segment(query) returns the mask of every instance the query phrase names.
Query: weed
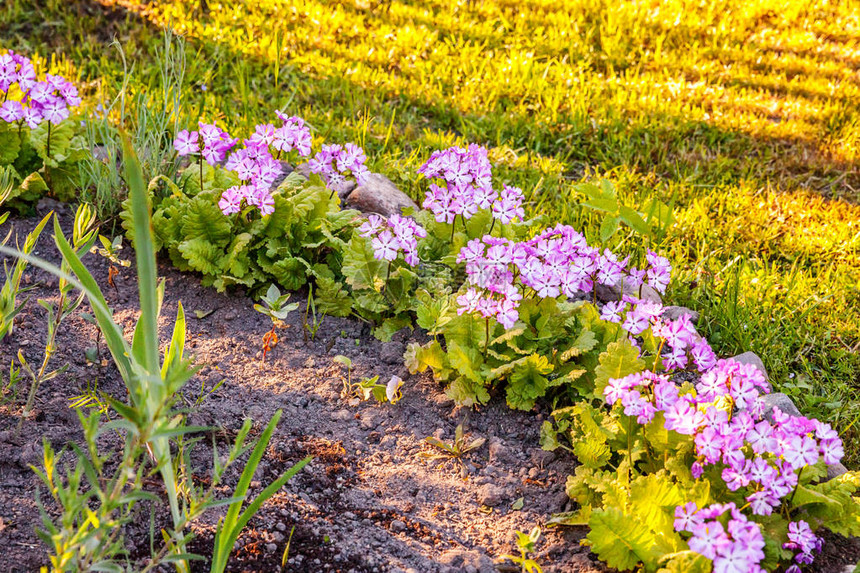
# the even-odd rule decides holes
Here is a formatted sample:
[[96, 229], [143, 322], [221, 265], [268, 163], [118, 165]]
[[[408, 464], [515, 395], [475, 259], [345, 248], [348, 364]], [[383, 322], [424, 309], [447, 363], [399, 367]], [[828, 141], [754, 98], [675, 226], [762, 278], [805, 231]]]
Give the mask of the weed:
[[442, 440], [432, 436], [425, 438], [425, 442], [436, 449], [429, 452], [420, 452], [420, 455], [431, 460], [455, 460], [462, 466], [466, 465], [463, 459], [465, 455], [480, 448], [485, 442], [486, 438], [477, 438], [470, 440], [464, 435], [463, 423], [459, 423], [455, 430], [455, 437], [453, 442], [447, 443]]
[[502, 560], [509, 560], [518, 565], [520, 573], [543, 573], [540, 565], [533, 559], [529, 555], [535, 552], [535, 546], [541, 535], [541, 530], [539, 526], [535, 526], [528, 534], [516, 530], [516, 546], [520, 553], [520, 556], [510, 555], [504, 555], [499, 558]]
[[263, 336], [263, 351], [261, 361], [265, 361], [266, 354], [278, 343], [277, 328], [281, 328], [285, 326], [284, 321], [288, 315], [299, 307], [299, 303], [286, 304], [290, 296], [290, 293], [281, 294], [277, 286], [273, 284], [269, 286], [265, 296], [261, 297], [262, 304], [254, 304], [254, 309], [264, 315], [270, 318], [272, 322], [272, 329]]

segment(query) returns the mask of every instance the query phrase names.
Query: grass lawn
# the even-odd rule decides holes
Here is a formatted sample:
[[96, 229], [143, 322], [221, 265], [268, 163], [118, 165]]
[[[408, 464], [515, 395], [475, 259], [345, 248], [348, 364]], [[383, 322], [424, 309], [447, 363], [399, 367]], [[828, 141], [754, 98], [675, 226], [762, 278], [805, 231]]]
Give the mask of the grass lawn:
[[[846, 433], [849, 466], [857, 467], [860, 367], [860, 23], [856, 0], [565, 0], [479, 0], [473, 4], [440, 0], [322, 2], [310, 0], [208, 0], [208, 10], [197, 0], [6, 0], [0, 8], [0, 46], [52, 59], [47, 64], [79, 79], [91, 108], [115, 96], [124, 76], [119, 50], [107, 46], [114, 37], [121, 43], [130, 69], [129, 94], [144, 94], [154, 107], [181, 95], [182, 118], [216, 120], [229, 129], [247, 130], [284, 108], [309, 120], [320, 140], [352, 140], [366, 147], [372, 169], [386, 174], [413, 196], [422, 190], [414, 170], [435, 148], [471, 141], [490, 146], [498, 177], [524, 189], [532, 212], [597, 233], [601, 217], [581, 207], [574, 183], [599, 176], [612, 179], [626, 204], [643, 205], [654, 196], [674, 205], [677, 223], [655, 247], [669, 255], [678, 269], [668, 300], [703, 311], [700, 325], [722, 356], [752, 350], [762, 357], [776, 386], [794, 397], [806, 413], [832, 422]], [[169, 26], [187, 38], [181, 94], [161, 92], [165, 52], [160, 26]], [[622, 228], [611, 246], [641, 253], [644, 239]]]

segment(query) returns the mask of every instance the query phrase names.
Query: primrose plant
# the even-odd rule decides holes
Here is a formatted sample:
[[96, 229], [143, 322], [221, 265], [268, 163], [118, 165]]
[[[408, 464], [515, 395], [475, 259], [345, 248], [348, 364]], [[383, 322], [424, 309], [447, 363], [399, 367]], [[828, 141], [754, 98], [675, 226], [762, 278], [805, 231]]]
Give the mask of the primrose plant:
[[38, 75], [33, 60], [9, 50], [0, 56], [0, 161], [0, 167], [12, 166], [16, 175], [16, 185], [9, 199], [17, 203], [36, 200], [47, 192], [50, 186], [52, 192], [61, 199], [72, 199], [76, 189], [77, 164], [85, 159], [89, 152], [83, 137], [76, 134], [76, 124], [70, 120], [71, 110], [81, 104], [77, 86], [61, 76], [52, 74]]
[[[201, 272], [204, 285], [213, 285], [221, 292], [234, 284], [251, 289], [273, 283], [293, 291], [314, 280], [315, 308], [325, 315], [344, 316], [351, 314], [352, 308], [340, 269], [343, 249], [356, 223], [356, 211], [340, 210], [340, 198], [332, 195], [320, 178], [314, 175], [309, 179], [290, 169], [289, 163], [311, 154], [311, 132], [302, 120], [279, 112], [280, 125], [262, 124], [229, 153], [223, 149], [233, 138], [213, 129], [213, 160], [221, 160], [212, 165], [190, 165], [181, 171], [176, 182], [163, 177], [149, 184], [154, 187], [166, 186], [167, 193], [156, 193], [153, 197], [156, 247], [165, 250], [178, 269]], [[200, 134], [207, 124], [201, 124], [200, 132], [179, 133], [175, 143], [182, 153], [202, 155], [208, 144]], [[133, 234], [133, 222], [126, 204], [122, 225]]]

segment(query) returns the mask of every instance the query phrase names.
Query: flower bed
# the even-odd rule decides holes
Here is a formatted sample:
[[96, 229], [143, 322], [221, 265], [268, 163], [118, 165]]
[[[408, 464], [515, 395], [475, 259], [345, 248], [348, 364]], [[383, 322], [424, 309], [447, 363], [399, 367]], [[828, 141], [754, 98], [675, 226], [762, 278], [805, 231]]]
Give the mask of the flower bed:
[[[272, 280], [294, 290], [310, 276], [316, 308], [338, 315], [354, 314], [375, 324], [374, 333], [384, 340], [413, 320], [434, 339], [407, 349], [406, 363], [413, 373], [429, 369], [459, 404], [485, 404], [494, 392], [503, 391], [511, 408], [529, 410], [541, 399], [556, 404], [555, 424], [544, 424], [546, 448], [568, 447], [582, 464], [568, 482], [568, 491], [581, 509], [554, 519], [555, 524], [588, 524], [591, 549], [611, 566], [622, 570], [751, 571], [810, 563], [821, 544], [814, 532], [824, 528], [847, 536], [858, 533], [857, 477], [853, 472], [826, 482], [826, 465], [838, 463], [843, 454], [841, 440], [828, 424], [768, 409], [761, 396], [770, 390], [761, 372], [753, 366], [718, 359], [686, 314], [669, 319], [654, 292], [664, 292], [672, 273], [667, 259], [649, 251], [641, 262], [591, 245], [574, 228], [559, 225], [534, 233], [534, 221], [523, 222], [522, 192], [506, 185], [496, 188], [486, 150], [476, 145], [434, 152], [420, 170], [429, 183], [422, 210], [384, 217], [340, 210], [337, 198], [352, 175], [360, 185], [364, 176], [363, 153], [353, 144], [325, 146], [308, 166], [323, 179], [291, 176], [273, 188], [282, 166], [270, 154], [297, 146], [265, 124], [219, 168], [201, 174], [201, 192], [179, 199], [223, 228], [220, 244], [204, 262], [185, 256], [195, 228], [184, 226], [170, 255], [223, 289], [233, 280], [254, 287]], [[216, 261], [242, 261], [240, 279], [217, 274]], [[245, 185], [224, 188], [231, 169]], [[191, 167], [178, 184], [193, 188]], [[284, 232], [313, 239], [291, 243]], [[610, 299], [596, 296], [601, 288], [615, 295]], [[257, 167], [245, 166], [250, 153]]]

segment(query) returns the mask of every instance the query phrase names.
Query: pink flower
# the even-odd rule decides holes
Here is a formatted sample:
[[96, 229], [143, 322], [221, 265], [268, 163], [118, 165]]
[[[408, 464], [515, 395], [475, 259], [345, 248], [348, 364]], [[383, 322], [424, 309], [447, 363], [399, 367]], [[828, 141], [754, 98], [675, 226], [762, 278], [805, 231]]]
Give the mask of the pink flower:
[[186, 156], [195, 154], [199, 152], [199, 135], [197, 131], [181, 130], [176, 136], [174, 142], [174, 146], [179, 156]]
[[219, 202], [219, 207], [224, 215], [231, 215], [237, 213], [241, 210], [242, 201], [244, 197], [237, 187], [231, 187], [224, 191]]

